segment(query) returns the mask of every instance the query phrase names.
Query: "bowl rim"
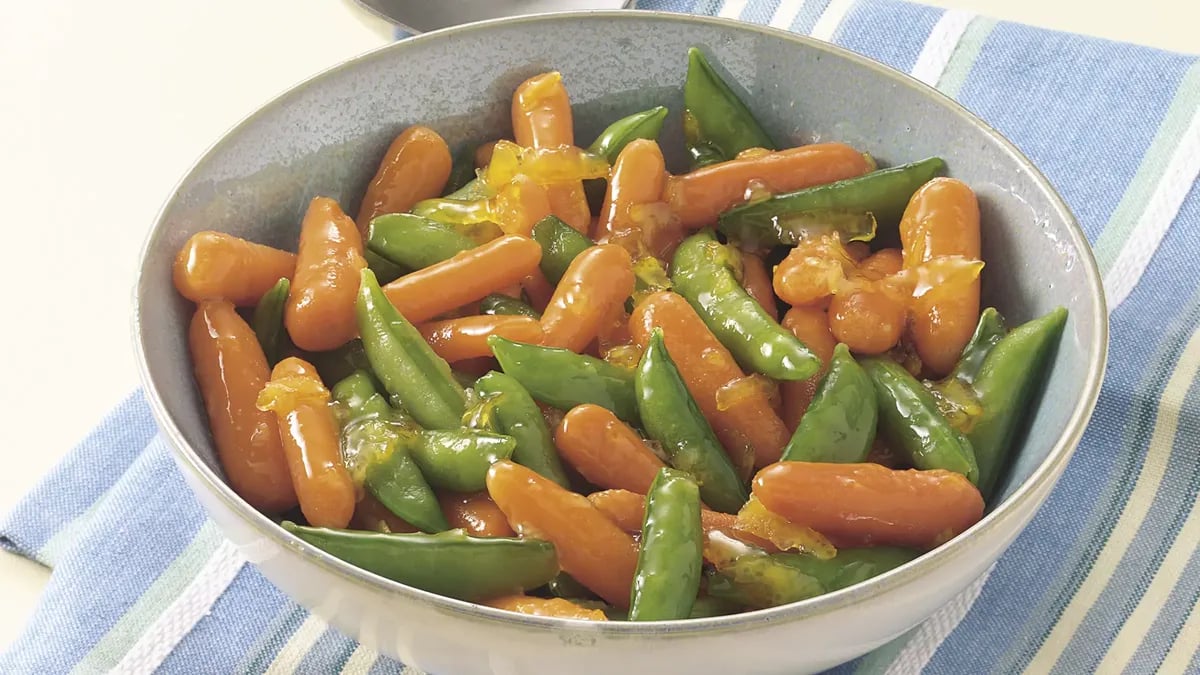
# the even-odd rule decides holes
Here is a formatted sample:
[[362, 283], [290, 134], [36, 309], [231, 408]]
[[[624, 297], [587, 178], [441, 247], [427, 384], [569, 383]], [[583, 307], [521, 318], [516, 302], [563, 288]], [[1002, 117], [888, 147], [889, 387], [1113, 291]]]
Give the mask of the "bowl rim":
[[[423, 33], [377, 47], [333, 65], [297, 83], [248, 114], [212, 143], [181, 177], [158, 212], [142, 246], [133, 292], [132, 333], [139, 376], [155, 420], [168, 440], [178, 462], [257, 534], [345, 581], [364, 588], [432, 605], [433, 609], [480, 622], [619, 637], [650, 635], [691, 637], [746, 629], [765, 624], [816, 617], [886, 594], [965, 555], [1039, 494], [1052, 488], [1079, 443], [1099, 397], [1108, 351], [1108, 318], [1103, 286], [1093, 252], [1080, 225], [1051, 182], [1016, 146], [985, 121], [943, 93], [897, 69], [837, 45], [786, 30], [719, 17], [633, 9], [551, 12], [481, 21]], [[1044, 460], [1008, 499], [955, 539], [899, 567], [848, 588], [786, 605], [717, 617], [651, 622], [597, 622], [520, 614], [435, 594], [375, 575], [331, 555], [283, 530], [276, 522], [251, 507], [199, 458], [169, 413], [149, 369], [140, 300], [143, 289], [152, 282], [145, 267], [149, 252], [161, 235], [164, 218], [179, 199], [181, 187], [228, 142], [234, 134], [319, 81], [366, 61], [384, 58], [423, 43], [505, 26], [533, 25], [563, 21], [608, 21], [613, 19], [705, 25], [787, 41], [852, 62], [900, 85], [916, 90], [989, 137], [1035, 179], [1035, 183], [1046, 192], [1053, 212], [1066, 223], [1072, 244], [1079, 250], [1091, 307], [1097, 318], [1085, 342], [1095, 347], [1087, 365], [1083, 390], [1062, 432]]]

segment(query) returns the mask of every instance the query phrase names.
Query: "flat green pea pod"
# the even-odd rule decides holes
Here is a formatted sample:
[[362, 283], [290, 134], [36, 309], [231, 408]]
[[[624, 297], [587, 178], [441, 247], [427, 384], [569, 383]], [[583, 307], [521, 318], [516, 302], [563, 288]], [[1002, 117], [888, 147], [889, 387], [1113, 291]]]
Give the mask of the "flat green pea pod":
[[701, 577], [703, 536], [700, 517], [701, 508], [699, 487], [690, 475], [673, 469], [664, 468], [659, 470], [648, 491], [637, 565], [632, 588], [629, 615], [630, 621], [655, 621], [684, 619], [689, 617], [698, 593]]
[[990, 307], [982, 310], [976, 329], [949, 377], [971, 386], [979, 374], [986, 358], [991, 351], [1008, 334], [1004, 317], [994, 308]]
[[420, 439], [412, 448], [412, 455], [425, 478], [435, 487], [460, 492], [477, 492], [486, 489], [485, 479], [489, 467], [497, 461], [510, 458], [517, 442], [510, 436], [485, 431], [464, 428], [451, 431], [426, 431], [420, 434]]
[[933, 394], [941, 412], [955, 429], [967, 434], [982, 414], [983, 409], [973, 385], [986, 357], [1007, 332], [1003, 317], [993, 308], [987, 308], [981, 314], [977, 327], [954, 369], [948, 376], [935, 382], [926, 382], [926, 386]]
[[709, 596], [745, 608], [760, 609], [784, 605], [822, 595], [827, 591], [816, 578], [761, 551], [740, 556], [731, 562], [722, 563], [708, 578], [707, 589]]
[[733, 465], [691, 396], [681, 375], [669, 356], [664, 344], [661, 330], [655, 328], [635, 372], [635, 387], [638, 406], [647, 436], [660, 443], [667, 455], [670, 465], [693, 476], [699, 485], [700, 496], [711, 509], [735, 514], [748, 500], [749, 496]]
[[532, 237], [542, 248], [542, 257], [539, 264], [540, 269], [549, 281], [554, 284], [558, 283], [575, 257], [595, 244], [591, 240], [555, 216], [550, 215], [538, 221], [533, 228]]
[[627, 144], [638, 139], [657, 140], [669, 110], [661, 105], [651, 109], [630, 115], [614, 122], [603, 131], [599, 135], [587, 149], [589, 153], [602, 156], [611, 165]]
[[716, 72], [700, 50], [694, 47], [688, 50], [688, 66], [684, 89], [684, 131], [688, 149], [693, 158], [693, 168], [698, 168], [714, 161], [723, 161], [735, 158], [740, 152], [752, 148], [776, 149], [775, 145], [745, 104]]
[[376, 274], [377, 278], [381, 284], [386, 284], [408, 273], [408, 269], [387, 259], [366, 247], [363, 254], [369, 268]]
[[285, 520], [281, 525], [286, 531], [340, 559], [362, 569], [419, 589], [458, 599], [473, 601], [529, 590], [544, 585], [558, 573], [558, 562], [553, 543], [532, 538], [471, 538], [459, 530], [433, 534], [396, 534], [304, 527]]
[[697, 598], [693, 605], [692, 610], [688, 618], [694, 619], [701, 618], [707, 618], [730, 615], [743, 611], [741, 606], [723, 599], [706, 595]]
[[365, 417], [380, 418], [387, 419], [393, 412], [384, 396], [376, 388], [374, 380], [368, 371], [359, 369], [335, 383], [331, 389], [332, 397], [345, 412], [345, 417], [348, 421]]
[[736, 207], [721, 215], [718, 222], [718, 229], [732, 240], [753, 247], [780, 245], [794, 245], [807, 236], [832, 229], [842, 233], [844, 241], [873, 239], [876, 220], [889, 226], [897, 224], [910, 199], [916, 190], [943, 171], [946, 163], [940, 158], [934, 157], [913, 163], [876, 171], [857, 177], [773, 196], [765, 200]]
[[820, 368], [820, 359], [789, 331], [773, 320], [745, 290], [735, 277], [730, 267], [734, 253], [717, 241], [711, 230], [702, 230], [683, 241], [677, 249], [672, 265], [672, 281], [674, 289], [690, 303], [708, 327], [744, 369], [763, 374], [778, 380], [804, 380], [815, 374]]
[[279, 361], [288, 343], [288, 338], [283, 326], [283, 317], [290, 286], [290, 279], [283, 277], [261, 297], [254, 309], [252, 320], [252, 326], [269, 364], [273, 366]]
[[852, 549], [839, 549], [835, 557], [824, 560], [810, 555], [787, 553], [776, 554], [771, 556], [777, 561], [794, 568], [817, 580], [828, 593], [852, 586], [902, 565], [918, 557], [920, 553], [912, 550], [892, 547], [869, 547]]
[[480, 313], [487, 315], [510, 315], [527, 316], [539, 320], [541, 316], [537, 310], [521, 300], [502, 294], [491, 294], [480, 300]]
[[570, 600], [581, 603], [598, 603], [599, 606], [594, 606], [590, 608], [606, 609], [607, 605], [598, 599], [595, 594], [565, 572], [561, 572], [547, 584], [547, 589], [552, 596]]
[[474, 162], [475, 148], [471, 146], [464, 146], [454, 158], [450, 174], [443, 192], [443, 196], [448, 196], [456, 193], [477, 177]]
[[448, 259], [461, 252], [476, 247], [477, 243], [451, 226], [411, 214], [385, 214], [373, 219], [368, 227], [366, 244], [369, 250], [395, 263], [414, 270], [421, 269]]
[[932, 393], [900, 365], [887, 359], [870, 358], [862, 360], [861, 365], [874, 383], [879, 411], [880, 426], [891, 447], [904, 454], [914, 467], [921, 470], [944, 469], [962, 474], [977, 485], [979, 470], [971, 442], [950, 424], [940, 412]]
[[303, 353], [301, 357], [310, 362], [317, 369], [324, 383], [335, 383], [360, 370], [370, 371], [371, 367], [361, 340], [356, 338], [333, 350], [324, 352]]
[[634, 385], [634, 374], [630, 371], [593, 357], [577, 354], [567, 349], [551, 348], [510, 341], [499, 336], [490, 336], [487, 341], [503, 371], [521, 383], [535, 400], [565, 411], [585, 403], [592, 403], [607, 408], [619, 418], [631, 424], [639, 425], [638, 403]]
[[1036, 387], [1061, 336], [1068, 314], [1065, 308], [1060, 307], [1039, 318], [1028, 322], [1012, 330], [992, 348], [985, 358], [972, 384], [983, 412], [967, 435], [974, 449], [979, 466], [979, 486], [985, 498], [989, 497], [1007, 458], [1015, 432], [1024, 416]]
[[516, 446], [512, 453], [513, 460], [564, 487], [569, 487], [570, 481], [565, 472], [552, 436], [540, 409], [531, 395], [512, 375], [492, 371], [479, 378], [475, 384], [475, 390], [482, 396], [491, 398], [494, 405], [492, 410], [499, 432], [515, 439]]
[[828, 371], [821, 381], [808, 408], [783, 452], [781, 460], [838, 463], [855, 463], [864, 461], [869, 452], [876, 433], [878, 411], [873, 383], [861, 366], [855, 361], [846, 345], [839, 343], [835, 348]]
[[373, 371], [389, 394], [423, 427], [431, 429], [454, 429], [459, 427], [466, 407], [466, 395], [464, 389], [454, 378], [446, 361], [437, 356], [414, 326], [397, 311], [384, 295], [372, 271], [363, 269], [356, 307], [356, 317], [364, 349]]
[[472, 178], [458, 189], [446, 195], [443, 199], [452, 200], [458, 202], [472, 202], [489, 198], [494, 195], [494, 191], [480, 178]]

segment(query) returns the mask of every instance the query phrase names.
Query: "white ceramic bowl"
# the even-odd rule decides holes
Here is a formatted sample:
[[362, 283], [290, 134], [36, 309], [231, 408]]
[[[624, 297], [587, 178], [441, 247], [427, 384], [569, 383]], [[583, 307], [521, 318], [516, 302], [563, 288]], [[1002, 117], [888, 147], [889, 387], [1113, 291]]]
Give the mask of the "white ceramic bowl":
[[[909, 77], [830, 45], [792, 34], [723, 20], [643, 12], [548, 15], [470, 25], [409, 39], [344, 63], [307, 81], [257, 111], [218, 141], [185, 177], [162, 211], [144, 250], [133, 323], [145, 389], [186, 480], [218, 526], [273, 583], [351, 637], [431, 673], [798, 673], [818, 670], [856, 657], [913, 627], [958, 594], [997, 560], [1046, 498], [1078, 442], [1098, 395], [1107, 346], [1106, 315], [1098, 272], [1080, 228], [1041, 174], [1006, 140], [955, 103]], [[298, 540], [241, 501], [224, 482], [214, 454], [200, 398], [192, 381], [185, 331], [192, 307], [173, 291], [170, 268], [175, 251], [196, 231], [212, 229], [287, 248], [294, 247], [304, 207], [316, 193], [336, 198], [352, 213], [390, 138], [412, 122], [432, 125], [456, 148], [507, 134], [510, 93], [525, 77], [549, 69], [561, 70], [573, 98], [578, 137], [585, 143], [618, 116], [664, 103], [673, 113], [662, 137], [669, 163], [681, 169], [681, 92], [688, 46], [703, 46], [748, 90], [751, 106], [772, 135], [793, 145], [820, 139], [844, 141], [871, 153], [885, 166], [938, 154], [979, 193], [984, 223], [984, 299], [1017, 323], [1064, 304], [1071, 314], [1042, 396], [993, 507], [981, 522], [953, 541], [896, 570], [848, 589], [788, 606], [718, 618], [645, 624], [579, 622], [517, 615], [423, 592], [364, 572]]]

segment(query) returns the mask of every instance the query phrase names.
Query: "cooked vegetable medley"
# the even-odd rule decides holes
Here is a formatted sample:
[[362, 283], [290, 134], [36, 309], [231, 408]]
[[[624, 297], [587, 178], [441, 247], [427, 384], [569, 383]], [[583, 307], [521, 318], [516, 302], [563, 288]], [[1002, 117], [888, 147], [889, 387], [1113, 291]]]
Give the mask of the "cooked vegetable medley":
[[198, 232], [180, 250], [174, 269], [175, 288], [198, 306], [188, 333], [194, 368], [223, 470], [234, 491], [296, 536], [359, 568], [428, 591], [521, 613], [585, 620], [659, 621], [714, 616], [794, 602], [842, 589], [899, 566], [961, 534], [982, 517], [1067, 318], [1063, 308], [1010, 330], [994, 307], [980, 311], [980, 210], [970, 186], [942, 174], [938, 157], [881, 170], [863, 150], [833, 141], [782, 149], [699, 50], [689, 53], [682, 115], [691, 170], [670, 175], [657, 139], [668, 111], [660, 106], [616, 121], [595, 139], [576, 139], [569, 96], [559, 72], [543, 73], [520, 84], [512, 98], [512, 135], [453, 153], [433, 128], [410, 126], [391, 143], [353, 219], [333, 198], [312, 198], [293, 254], [217, 232]]

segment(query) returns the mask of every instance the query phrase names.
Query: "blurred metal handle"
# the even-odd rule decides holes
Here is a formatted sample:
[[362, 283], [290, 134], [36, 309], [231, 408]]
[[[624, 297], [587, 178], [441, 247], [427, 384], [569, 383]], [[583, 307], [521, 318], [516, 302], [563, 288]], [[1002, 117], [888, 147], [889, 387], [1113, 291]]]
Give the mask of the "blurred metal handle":
[[598, 9], [619, 9], [631, 7], [636, 0], [354, 0], [364, 9], [410, 32], [419, 33], [482, 20], [512, 16], [547, 12]]

